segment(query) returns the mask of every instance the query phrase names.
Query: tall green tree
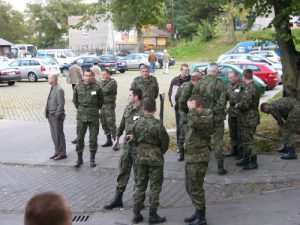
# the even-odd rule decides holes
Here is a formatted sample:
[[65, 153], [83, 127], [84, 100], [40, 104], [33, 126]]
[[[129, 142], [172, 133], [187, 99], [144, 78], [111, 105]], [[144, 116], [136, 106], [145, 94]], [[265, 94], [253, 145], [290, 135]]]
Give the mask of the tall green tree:
[[28, 37], [28, 31], [25, 23], [24, 22], [24, 16], [19, 12], [15, 10], [13, 10], [11, 5], [2, 0], [0, 0], [0, 37], [9, 41], [13, 43], [20, 43], [25, 42]]
[[85, 13], [87, 6], [86, 4], [81, 3], [81, 0], [49, 0], [46, 5], [38, 3], [27, 4], [26, 12], [29, 16], [28, 23], [30, 28], [30, 32], [34, 35], [32, 39], [38, 47], [44, 48], [45, 47], [67, 47], [67, 39], [63, 36], [67, 36], [69, 27], [68, 22], [68, 16], [75, 15], [81, 15]]
[[111, 0], [110, 7], [112, 18], [114, 25], [118, 30], [122, 31], [129, 30], [135, 28], [137, 31], [138, 47], [138, 51], [142, 52], [144, 47], [143, 45], [142, 32], [142, 28], [149, 25], [156, 25], [160, 22], [160, 18], [164, 15], [164, 0]]
[[276, 33], [276, 37], [281, 53], [281, 60], [283, 67], [283, 75], [284, 73], [283, 83], [285, 95], [296, 98], [300, 101], [300, 53], [296, 49], [291, 30], [290, 18], [294, 15], [299, 15], [300, 11], [300, 0], [245, 0], [245, 3], [250, 7], [254, 7], [256, 15], [263, 15], [270, 14], [274, 9], [275, 16], [270, 25], [274, 26]]

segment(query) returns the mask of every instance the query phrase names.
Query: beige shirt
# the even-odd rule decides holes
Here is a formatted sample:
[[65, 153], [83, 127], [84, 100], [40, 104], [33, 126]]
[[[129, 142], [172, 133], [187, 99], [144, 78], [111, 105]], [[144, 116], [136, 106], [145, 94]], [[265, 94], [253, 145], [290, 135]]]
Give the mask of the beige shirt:
[[78, 84], [82, 79], [83, 73], [81, 67], [76, 64], [74, 64], [69, 68], [68, 73], [69, 73], [67, 78], [67, 82], [70, 84]]

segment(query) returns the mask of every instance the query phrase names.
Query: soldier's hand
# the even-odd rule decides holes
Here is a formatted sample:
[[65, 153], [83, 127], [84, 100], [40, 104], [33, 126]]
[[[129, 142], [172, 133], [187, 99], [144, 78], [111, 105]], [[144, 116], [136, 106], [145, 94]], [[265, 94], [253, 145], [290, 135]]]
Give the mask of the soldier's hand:
[[116, 139], [113, 144], [112, 149], [114, 151], [118, 151], [120, 148], [119, 141]]
[[125, 142], [128, 143], [132, 141], [133, 141], [133, 135], [127, 135], [125, 139]]

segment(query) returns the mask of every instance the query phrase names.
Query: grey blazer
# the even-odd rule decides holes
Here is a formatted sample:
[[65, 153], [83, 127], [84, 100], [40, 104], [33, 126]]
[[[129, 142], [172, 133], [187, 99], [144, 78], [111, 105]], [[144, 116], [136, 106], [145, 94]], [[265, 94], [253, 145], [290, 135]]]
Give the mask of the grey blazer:
[[53, 87], [49, 94], [47, 101], [47, 103], [45, 109], [45, 115], [47, 119], [48, 117], [49, 114], [53, 114], [58, 118], [64, 118], [65, 114], [64, 106], [65, 104], [65, 100], [64, 91], [57, 83], [57, 85]]

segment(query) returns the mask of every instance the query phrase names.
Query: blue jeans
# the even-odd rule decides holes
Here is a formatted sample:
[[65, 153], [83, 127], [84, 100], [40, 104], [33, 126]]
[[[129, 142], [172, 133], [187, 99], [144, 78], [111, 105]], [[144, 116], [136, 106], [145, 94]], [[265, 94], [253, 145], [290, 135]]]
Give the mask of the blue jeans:
[[155, 62], [150, 62], [150, 74], [155, 74]]

